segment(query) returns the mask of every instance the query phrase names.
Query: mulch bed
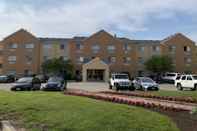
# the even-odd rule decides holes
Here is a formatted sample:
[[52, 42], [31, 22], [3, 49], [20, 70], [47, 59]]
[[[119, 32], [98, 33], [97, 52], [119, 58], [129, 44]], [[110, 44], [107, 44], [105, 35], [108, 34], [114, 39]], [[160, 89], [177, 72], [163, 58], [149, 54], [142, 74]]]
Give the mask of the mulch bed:
[[185, 111], [179, 112], [177, 112], [167, 111], [155, 109], [151, 109], [151, 111], [154, 111], [167, 116], [171, 118], [176, 124], [178, 128], [182, 131], [197, 131], [197, 116], [195, 116], [191, 114], [188, 112], [183, 112]]

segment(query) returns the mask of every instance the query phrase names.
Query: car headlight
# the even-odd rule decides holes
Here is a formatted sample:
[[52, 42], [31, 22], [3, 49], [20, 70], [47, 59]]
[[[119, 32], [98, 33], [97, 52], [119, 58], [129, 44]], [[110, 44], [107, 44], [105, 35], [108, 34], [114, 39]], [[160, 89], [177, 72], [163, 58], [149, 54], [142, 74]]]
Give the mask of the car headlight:
[[61, 83], [60, 84], [59, 82], [58, 87], [61, 87]]

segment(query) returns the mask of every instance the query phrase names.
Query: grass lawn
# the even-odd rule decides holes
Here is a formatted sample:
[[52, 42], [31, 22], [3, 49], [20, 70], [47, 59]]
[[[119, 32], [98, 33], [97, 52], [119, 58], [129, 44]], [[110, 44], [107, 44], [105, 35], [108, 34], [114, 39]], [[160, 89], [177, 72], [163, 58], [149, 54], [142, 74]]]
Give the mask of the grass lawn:
[[64, 96], [63, 94], [56, 92], [10, 92], [0, 91], [0, 117], [4, 116], [5, 117], [15, 119], [20, 122], [18, 123], [23, 123], [26, 128], [33, 131], [40, 131], [43, 125], [47, 127], [51, 131], [179, 131], [176, 126], [169, 118], [158, 113], [149, 111], [144, 109], [125, 105], [116, 104], [94, 100], [87, 98], [72, 96]]
[[172, 96], [187, 97], [191, 97], [195, 99], [197, 99], [197, 91], [165, 91], [161, 90], [159, 91], [149, 92], [155, 95], [164, 96]]

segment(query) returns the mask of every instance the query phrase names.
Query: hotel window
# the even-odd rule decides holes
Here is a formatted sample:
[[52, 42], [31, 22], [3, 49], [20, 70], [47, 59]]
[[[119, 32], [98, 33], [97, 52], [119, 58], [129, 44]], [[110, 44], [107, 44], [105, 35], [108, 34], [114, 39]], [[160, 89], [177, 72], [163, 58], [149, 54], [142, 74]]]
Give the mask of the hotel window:
[[9, 56], [8, 59], [8, 63], [11, 64], [15, 64], [16, 62], [16, 56]]
[[187, 57], [185, 58], [184, 59], [185, 63], [187, 64], [191, 64], [192, 60], [192, 59]]
[[92, 48], [93, 53], [98, 53], [100, 49], [100, 46], [98, 45], [93, 45]]
[[173, 53], [176, 51], [176, 46], [172, 45], [174, 46], [169, 46], [169, 50], [172, 54]]
[[191, 52], [191, 48], [188, 46], [184, 46], [184, 52]]
[[116, 57], [109, 57], [108, 60], [109, 63], [115, 63], [116, 61]]
[[160, 51], [160, 47], [158, 46], [152, 46], [152, 50], [155, 52], [159, 52]]
[[9, 46], [10, 49], [14, 49], [18, 48], [18, 47], [17, 43], [13, 43], [9, 44]]
[[10, 75], [15, 75], [16, 74], [16, 70], [14, 69], [10, 69], [12, 70], [8, 70], [7, 74]]
[[131, 58], [129, 57], [124, 57], [123, 60], [124, 64], [130, 64], [131, 62]]
[[140, 64], [144, 64], [144, 59], [142, 57], [138, 57], [138, 63]]
[[78, 61], [76, 62], [80, 64], [84, 62], [84, 57], [80, 57], [82, 56], [78, 57], [77, 58], [76, 60]]
[[140, 52], [144, 52], [145, 51], [145, 47], [144, 46], [140, 46], [139, 49]]
[[108, 45], [107, 49], [108, 51], [108, 53], [114, 53], [116, 48], [115, 47], [114, 45]]
[[64, 44], [60, 44], [60, 50], [64, 50], [65, 49], [65, 45]]
[[45, 56], [43, 57], [44, 61], [46, 61], [50, 59], [50, 57], [49, 56]]
[[30, 44], [25, 44], [25, 48], [28, 49], [33, 49], [34, 48], [34, 44], [32, 43], [28, 43]]
[[78, 50], [82, 50], [84, 47], [82, 43], [80, 42], [76, 42], [76, 49]]
[[53, 46], [50, 44], [45, 44], [44, 47], [45, 49], [49, 49]]
[[26, 63], [28, 64], [32, 64], [33, 59], [32, 56], [26, 56]]
[[124, 49], [125, 53], [129, 52], [131, 49], [130, 45], [128, 44], [124, 44], [123, 47], [123, 51]]

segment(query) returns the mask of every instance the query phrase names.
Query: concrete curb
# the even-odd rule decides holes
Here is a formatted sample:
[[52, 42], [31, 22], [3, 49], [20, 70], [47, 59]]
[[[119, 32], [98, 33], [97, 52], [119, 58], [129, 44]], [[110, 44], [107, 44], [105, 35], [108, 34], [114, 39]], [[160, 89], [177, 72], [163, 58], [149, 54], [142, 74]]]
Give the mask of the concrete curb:
[[0, 130], [5, 131], [17, 131], [12, 125], [9, 121], [1, 121], [1, 125], [2, 129]]

